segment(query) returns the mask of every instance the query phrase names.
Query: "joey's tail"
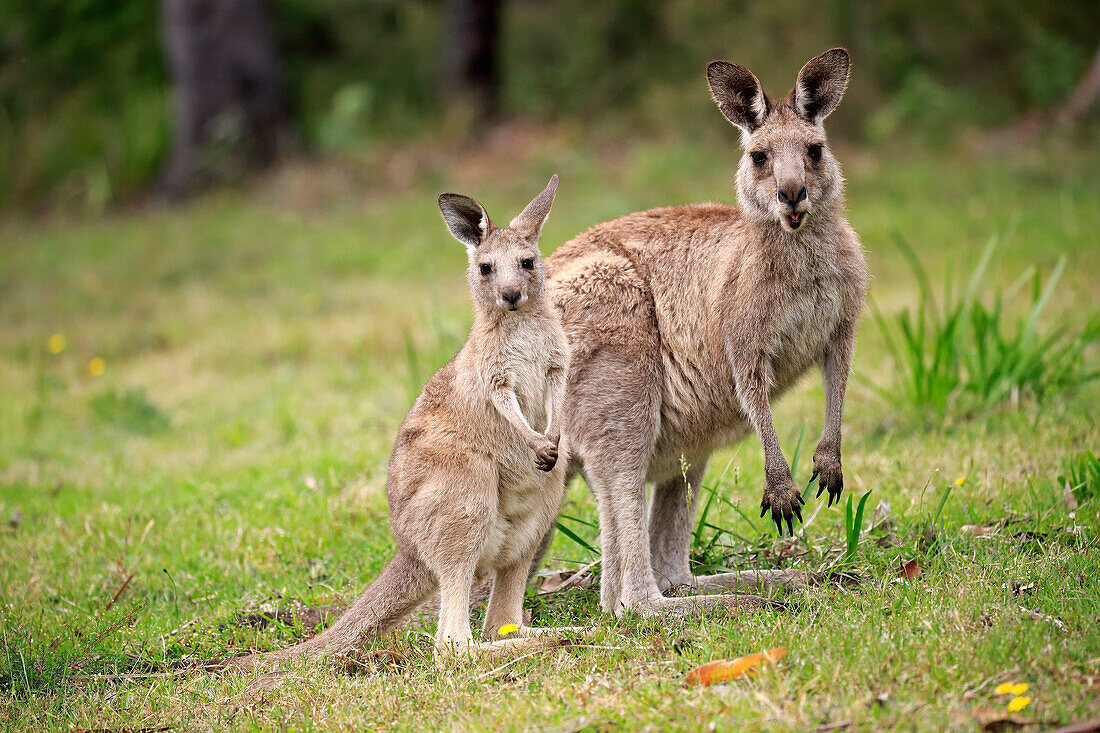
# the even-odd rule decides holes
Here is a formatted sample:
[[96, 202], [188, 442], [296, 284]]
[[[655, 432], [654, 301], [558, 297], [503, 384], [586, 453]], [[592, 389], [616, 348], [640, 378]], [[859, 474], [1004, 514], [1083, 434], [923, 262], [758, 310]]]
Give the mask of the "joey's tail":
[[233, 669], [245, 671], [261, 666], [267, 667], [287, 660], [298, 659], [314, 659], [324, 656], [331, 656], [360, 649], [392, 628], [427, 598], [436, 588], [436, 578], [423, 563], [403, 551], [399, 551], [380, 574], [332, 626], [310, 639], [283, 650], [209, 662], [203, 665], [208, 670]]

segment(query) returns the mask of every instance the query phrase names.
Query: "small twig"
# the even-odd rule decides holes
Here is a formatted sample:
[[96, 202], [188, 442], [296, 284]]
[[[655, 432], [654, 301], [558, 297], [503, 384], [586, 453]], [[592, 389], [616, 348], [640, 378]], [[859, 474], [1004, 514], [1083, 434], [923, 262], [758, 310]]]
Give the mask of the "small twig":
[[487, 679], [515, 664], [529, 658], [550, 650], [573, 648], [584, 648], [610, 650], [623, 650], [625, 647], [617, 647], [597, 645], [579, 644], [567, 644], [548, 645], [514, 659], [482, 674], [477, 677], [478, 680]]
[[144, 609], [144, 604], [132, 610], [118, 619], [102, 632], [89, 642], [79, 656], [81, 657], [69, 665], [73, 670], [81, 667], [90, 660], [85, 656], [91, 649], [95, 645], [129, 621], [141, 611]]
[[975, 697], [981, 690], [994, 681], [1000, 678], [1018, 673], [1021, 669], [1018, 667], [1013, 668], [1013, 669], [996, 674], [986, 679], [976, 686], [966, 691], [963, 696], [966, 700]]
[[540, 595], [551, 595], [565, 590], [578, 582], [585, 577], [594, 566], [601, 561], [597, 559], [574, 572], [571, 576], [564, 581], [556, 589], [544, 593], [540, 592]]
[[105, 606], [104, 611], [110, 610], [110, 609], [130, 584], [134, 577], [134, 573], [129, 573], [120, 586], [116, 591], [112, 597]]

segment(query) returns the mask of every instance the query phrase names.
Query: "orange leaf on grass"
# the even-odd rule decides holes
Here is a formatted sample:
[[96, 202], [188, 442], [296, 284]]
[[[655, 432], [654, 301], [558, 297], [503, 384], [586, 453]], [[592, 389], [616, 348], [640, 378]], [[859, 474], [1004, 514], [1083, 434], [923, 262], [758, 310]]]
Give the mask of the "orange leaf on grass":
[[708, 686], [713, 684], [732, 680], [755, 673], [757, 668], [779, 660], [788, 653], [786, 647], [778, 647], [764, 652], [751, 654], [732, 660], [719, 660], [705, 664], [692, 670], [687, 674], [686, 681], [687, 685]]
[[916, 560], [910, 560], [903, 563], [902, 564], [899, 571], [899, 576], [905, 579], [912, 579], [922, 574], [922, 568]]

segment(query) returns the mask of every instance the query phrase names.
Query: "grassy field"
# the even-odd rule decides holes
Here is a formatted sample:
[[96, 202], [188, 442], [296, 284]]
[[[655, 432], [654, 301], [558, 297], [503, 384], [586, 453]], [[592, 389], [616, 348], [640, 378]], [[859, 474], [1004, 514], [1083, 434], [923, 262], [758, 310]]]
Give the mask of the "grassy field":
[[[315, 163], [295, 166], [241, 191], [216, 194], [175, 210], [121, 213], [96, 221], [6, 221], [0, 227], [0, 715], [5, 729], [507, 729], [800, 730], [846, 722], [852, 729], [971, 730], [1009, 715], [1035, 728], [1100, 716], [1100, 486], [1086, 480], [1071, 511], [1058, 481], [1067, 460], [1100, 447], [1097, 383], [1050, 387], [1040, 400], [1026, 392], [994, 405], [960, 397], [943, 410], [909, 404], [898, 380], [905, 370], [870, 316], [862, 327], [845, 422], [846, 496], [872, 492], [852, 568], [866, 580], [859, 588], [824, 587], [790, 598], [789, 609], [671, 621], [615, 620], [600, 614], [596, 585], [528, 598], [538, 625], [597, 624], [594, 641], [502, 663], [433, 664], [429, 624], [417, 623], [378, 645], [388, 651], [354, 673], [321, 668], [295, 670], [261, 690], [241, 677], [165, 673], [165, 664], [287, 644], [308, 632], [300, 623], [253, 628], [240, 615], [271, 606], [321, 607], [355, 597], [392, 553], [383, 487], [392, 435], [423, 381], [459, 347], [469, 322], [461, 248], [448, 236], [435, 208], [435, 193], [452, 189], [477, 197], [504, 222], [557, 171], [562, 187], [544, 234], [544, 252], [593, 223], [650, 205], [729, 198], [737, 150], [672, 141], [586, 147], [563, 132], [513, 153], [380, 156], [361, 168]], [[1033, 266], [1047, 278], [1063, 256], [1067, 264], [1038, 323], [1041, 335], [1066, 327], [1093, 372], [1098, 368], [1097, 346], [1078, 335], [1097, 315], [1100, 269], [1097, 144], [1081, 141], [991, 157], [845, 149], [852, 219], [870, 254], [873, 300], [887, 320], [918, 301], [917, 281], [896, 240], [908, 241], [934, 283], [965, 280], [992, 236], [999, 241], [979, 291], [986, 303], [1006, 287], [1002, 317], [1014, 324], [1027, 316], [1032, 285], [1017, 278]], [[717, 496], [695, 542], [700, 561], [734, 566], [840, 568], [845, 512], [811, 499], [805, 529], [782, 541], [756, 516], [763, 479], [760, 447], [751, 439], [714, 456], [704, 487]], [[805, 481], [822, 417], [821, 390], [815, 375], [776, 406], [776, 420], [788, 459], [805, 430], [795, 481]], [[685, 672], [702, 663], [782, 646], [790, 652], [755, 678], [707, 688], [683, 687]], [[563, 523], [598, 548], [594, 503], [583, 484], [569, 490]], [[546, 567], [575, 569], [596, 559], [594, 551], [559, 533]], [[994, 687], [1001, 682], [1027, 683], [1028, 706], [1012, 714]]]

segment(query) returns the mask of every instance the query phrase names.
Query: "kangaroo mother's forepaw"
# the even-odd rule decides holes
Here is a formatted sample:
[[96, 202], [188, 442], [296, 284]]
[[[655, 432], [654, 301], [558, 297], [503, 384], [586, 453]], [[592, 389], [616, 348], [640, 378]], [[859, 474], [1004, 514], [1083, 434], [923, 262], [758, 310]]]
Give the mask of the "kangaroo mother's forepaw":
[[800, 494], [794, 487], [792, 482], [788, 477], [786, 484], [777, 489], [766, 487], [761, 504], [761, 517], [764, 517], [770, 510], [772, 519], [776, 526], [780, 537], [783, 533], [783, 522], [785, 521], [789, 535], [793, 536], [793, 521], [796, 517], [801, 524], [802, 520], [801, 507], [804, 502]]
[[843, 488], [843, 476], [840, 461], [823, 462], [815, 461], [815, 467], [811, 479], [817, 478], [819, 483], [816, 496], [820, 498], [822, 491], [828, 490], [828, 502], [827, 506], [831, 507], [834, 501], [839, 505], [841, 495]]

